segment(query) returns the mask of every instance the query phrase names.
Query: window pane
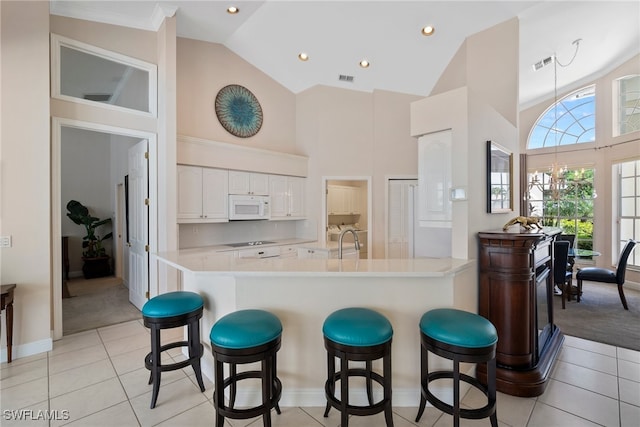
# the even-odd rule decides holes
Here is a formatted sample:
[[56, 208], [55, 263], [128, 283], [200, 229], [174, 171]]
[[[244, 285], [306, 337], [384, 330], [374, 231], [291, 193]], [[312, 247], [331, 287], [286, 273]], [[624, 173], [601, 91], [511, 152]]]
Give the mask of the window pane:
[[570, 169], [555, 173], [556, 179], [554, 184], [551, 179], [553, 173], [549, 172], [528, 174], [528, 215], [542, 217], [543, 226], [562, 228], [563, 232], [567, 234], [577, 234], [580, 248], [591, 249], [593, 245], [594, 211], [593, 187], [594, 169], [578, 169], [574, 170]]
[[625, 162], [620, 165], [621, 176], [624, 177], [634, 176], [635, 174], [636, 167], [640, 162]]
[[59, 66], [54, 72], [56, 79], [53, 83], [53, 97], [61, 97], [67, 101], [80, 100], [96, 104], [107, 105], [124, 109], [138, 111], [155, 115], [157, 111], [157, 67], [152, 64], [93, 46], [52, 34], [52, 40], [54, 44], [54, 60], [51, 64]]
[[527, 148], [532, 149], [562, 145], [570, 145], [595, 141], [595, 86], [592, 85], [574, 92], [568, 95], [547, 109], [538, 119], [534, 125], [528, 139]]
[[621, 78], [618, 81], [618, 124], [617, 135], [621, 135], [640, 130], [640, 75], [634, 75]]
[[634, 198], [625, 198], [621, 200], [621, 210], [620, 214], [623, 216], [635, 216], [635, 209], [637, 202], [638, 201]]
[[620, 223], [620, 237], [623, 241], [629, 238], [634, 235], [634, 224], [635, 220], [630, 218], [621, 218]]
[[635, 194], [635, 188], [634, 181], [635, 183], [635, 178], [631, 177], [633, 178], [625, 178], [621, 179], [620, 186], [620, 193], [621, 197], [625, 197], [634, 196]]

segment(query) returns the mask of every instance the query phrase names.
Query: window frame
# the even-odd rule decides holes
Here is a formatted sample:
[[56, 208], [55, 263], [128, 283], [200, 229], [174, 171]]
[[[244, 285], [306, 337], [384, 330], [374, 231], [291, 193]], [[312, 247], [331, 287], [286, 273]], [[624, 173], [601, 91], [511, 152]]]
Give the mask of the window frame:
[[[51, 33], [51, 96], [52, 98], [74, 103], [85, 105], [149, 117], [157, 118], [158, 110], [157, 99], [158, 101], [158, 74], [156, 65], [134, 58], [62, 36], [57, 34]], [[85, 99], [63, 94], [61, 90], [61, 49], [63, 47], [71, 49], [140, 70], [148, 73], [148, 111], [141, 110]]]
[[[612, 164], [612, 186], [613, 193], [612, 206], [615, 211], [612, 213], [614, 217], [612, 235], [616, 237], [612, 242], [612, 247], [613, 261], [617, 262], [622, 249], [629, 238], [640, 240], [640, 157], [633, 159], [627, 159]], [[631, 178], [634, 182], [634, 196], [624, 196], [622, 190], [622, 168], [624, 163], [635, 163], [634, 167], [635, 171]], [[623, 199], [628, 197], [635, 199], [635, 215], [631, 216], [627, 215], [622, 215], [622, 207]], [[636, 271], [640, 271], [640, 252], [633, 250], [628, 260], [628, 268]], [[622, 236], [622, 221], [623, 217], [632, 220], [633, 236]]]
[[[621, 101], [622, 96], [628, 92], [623, 94], [621, 90], [621, 82], [626, 79], [635, 78], [640, 80], [640, 74], [630, 74], [614, 79], [612, 83], [613, 86], [612, 91], [613, 96], [612, 109], [612, 136], [617, 137], [640, 131], [640, 123], [636, 129], [629, 130], [623, 133], [621, 129], [622, 124], [621, 119], [622, 119], [621, 108], [622, 110]], [[633, 109], [637, 111], [636, 114], [640, 115], [640, 104]], [[640, 92], [640, 86], [637, 91]], [[630, 116], [625, 115], [625, 118]], [[640, 100], [640, 93], [639, 98]]]
[[[570, 92], [556, 100], [538, 116], [530, 130], [527, 139], [526, 150], [549, 150], [566, 147], [576, 147], [574, 146], [587, 147], [590, 145], [595, 145], [596, 135], [596, 116], [597, 112], [596, 103], [596, 94], [597, 88], [596, 84], [590, 84]], [[572, 121], [571, 125], [558, 132], [559, 137], [554, 139], [554, 145], [545, 145], [547, 138], [545, 135], [541, 146], [531, 147], [531, 141], [538, 129], [545, 129], [547, 135], [555, 129], [560, 129], [560, 127], [555, 125], [561, 121], [565, 115], [569, 115], [575, 118], [575, 115], [570, 113], [576, 109], [574, 108], [567, 110], [562, 103], [567, 102], [578, 94], [589, 90], [593, 92], [592, 96], [593, 114], [593, 140], [589, 141], [578, 142], [578, 137], [575, 142], [569, 143], [563, 143], [563, 139], [573, 125], [581, 122], [577, 120]], [[562, 113], [556, 117], [553, 117], [553, 122], [551, 126], [542, 125], [541, 122], [547, 117], [550, 112], [553, 113], [557, 105], [561, 107]]]

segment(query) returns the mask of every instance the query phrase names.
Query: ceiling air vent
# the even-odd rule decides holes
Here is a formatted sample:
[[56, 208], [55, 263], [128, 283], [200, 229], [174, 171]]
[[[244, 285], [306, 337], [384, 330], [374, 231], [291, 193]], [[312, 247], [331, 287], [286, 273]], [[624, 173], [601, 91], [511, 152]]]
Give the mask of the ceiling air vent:
[[85, 94], [83, 98], [89, 100], [99, 102], [107, 102], [111, 99], [112, 95], [113, 94]]
[[339, 81], [349, 82], [353, 82], [354, 80], [354, 76], [344, 75], [340, 74], [342, 75], [339, 75]]

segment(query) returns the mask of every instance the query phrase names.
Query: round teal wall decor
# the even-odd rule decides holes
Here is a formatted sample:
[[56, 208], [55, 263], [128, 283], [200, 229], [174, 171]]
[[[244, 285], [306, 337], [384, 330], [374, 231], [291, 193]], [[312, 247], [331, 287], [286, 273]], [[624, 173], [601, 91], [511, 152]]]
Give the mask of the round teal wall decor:
[[230, 133], [235, 136], [243, 138], [254, 136], [261, 128], [263, 121], [263, 113], [259, 102], [253, 93], [243, 86], [237, 85], [229, 85], [222, 88], [218, 93], [215, 100], [215, 111], [219, 121], [224, 128]]

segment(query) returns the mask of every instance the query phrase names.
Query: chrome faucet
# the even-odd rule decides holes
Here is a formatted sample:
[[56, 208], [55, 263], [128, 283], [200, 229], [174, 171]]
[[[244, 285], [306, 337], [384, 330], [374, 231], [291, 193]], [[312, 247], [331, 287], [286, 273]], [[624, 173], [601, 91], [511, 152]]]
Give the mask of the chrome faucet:
[[339, 236], [339, 245], [338, 258], [341, 259], [343, 258], [342, 252], [343, 250], [343, 239], [344, 235], [348, 232], [352, 233], [354, 237], [354, 243], [356, 251], [360, 251], [360, 245], [357, 233], [352, 229], [346, 229], [342, 230]]

